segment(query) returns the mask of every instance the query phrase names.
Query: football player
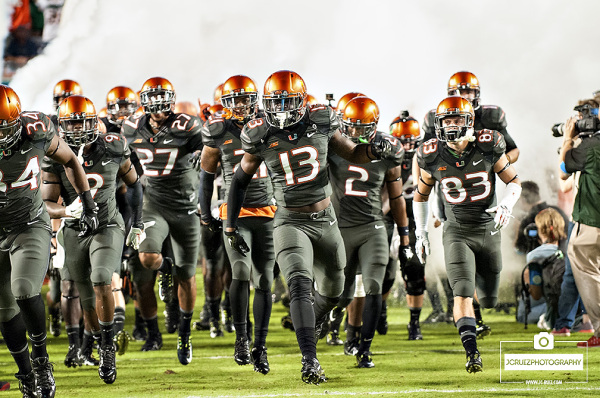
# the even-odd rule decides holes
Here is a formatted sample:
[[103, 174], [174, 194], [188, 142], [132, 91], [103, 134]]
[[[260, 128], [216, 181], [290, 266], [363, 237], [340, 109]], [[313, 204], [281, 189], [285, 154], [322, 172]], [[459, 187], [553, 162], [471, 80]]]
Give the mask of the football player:
[[[111, 283], [114, 272], [120, 267], [123, 243], [125, 239], [125, 226], [117, 205], [115, 195], [117, 177], [121, 178], [132, 191], [132, 204], [133, 220], [130, 234], [126, 240], [136, 248], [143, 239], [142, 208], [142, 188], [137, 174], [129, 158], [130, 152], [124, 137], [116, 133], [99, 134], [97, 114], [93, 103], [86, 97], [75, 95], [63, 100], [58, 109], [59, 134], [73, 151], [78, 154], [85, 170], [98, 208], [99, 230], [83, 239], [77, 220], [80, 213], [78, 198], [62, 167], [55, 162], [45, 163], [43, 169], [43, 198], [51, 218], [65, 218], [64, 227], [59, 233], [59, 240], [65, 248], [65, 266], [76, 284], [79, 292], [81, 305], [94, 332], [99, 330], [101, 334], [99, 351], [100, 359], [98, 372], [101, 379], [108, 384], [113, 384], [117, 376], [115, 359], [114, 328], [114, 312], [115, 304], [112, 292]], [[68, 206], [57, 204], [60, 196]]]
[[[177, 355], [181, 364], [186, 365], [192, 361], [192, 348], [190, 330], [196, 294], [195, 276], [200, 236], [200, 224], [197, 214], [197, 202], [198, 176], [189, 160], [195, 152], [202, 149], [201, 123], [196, 116], [173, 112], [175, 104], [175, 92], [172, 84], [166, 78], [154, 77], [147, 80], [142, 86], [140, 97], [146, 115], [133, 115], [123, 123], [122, 132], [129, 144], [136, 152], [147, 178], [144, 205], [144, 222], [154, 222], [153, 226], [146, 229], [147, 238], [140, 244], [139, 257], [146, 272], [139, 272], [138, 289], [142, 314], [148, 327], [148, 337], [142, 351], [159, 350], [162, 346], [162, 336], [158, 328], [156, 299], [153, 288], [155, 270], [172, 274], [178, 285], [177, 295], [180, 305], [180, 316]], [[164, 240], [169, 236], [173, 245], [175, 267], [161, 255]]]
[[[391, 144], [393, 157], [376, 162], [358, 165], [332, 153], [329, 157], [330, 178], [333, 186], [334, 202], [340, 230], [346, 251], [345, 285], [337, 307], [345, 308], [354, 298], [356, 272], [361, 271], [364, 288], [366, 294], [362, 317], [361, 337], [355, 354], [358, 368], [374, 368], [370, 348], [380, 315], [382, 302], [382, 287], [389, 258], [389, 246], [386, 229], [383, 221], [382, 202], [382, 187], [386, 186], [393, 217], [401, 233], [403, 254], [412, 257], [409, 244], [406, 205], [403, 196], [401, 168], [404, 150], [399, 140], [377, 131], [379, 112], [377, 104], [371, 98], [359, 96], [348, 102], [343, 112], [343, 134], [357, 144], [368, 144], [375, 140], [387, 139]], [[349, 321], [348, 335], [354, 334]]]
[[[238, 365], [253, 363], [255, 371], [266, 375], [270, 369], [267, 357], [266, 340], [272, 305], [271, 288], [273, 281], [274, 256], [273, 241], [273, 219], [276, 208], [273, 204], [273, 188], [267, 173], [267, 169], [263, 162], [256, 175], [249, 185], [243, 204], [238, 225], [238, 231], [251, 248], [249, 255], [242, 255], [228, 245], [225, 246], [232, 270], [232, 280], [229, 291], [236, 335], [234, 359]], [[226, 112], [224, 117], [210, 116], [203, 129], [204, 146], [201, 158], [201, 177], [200, 204], [202, 212], [202, 225], [209, 230], [222, 232], [221, 222], [212, 217], [210, 204], [213, 194], [213, 184], [219, 160], [221, 164], [225, 190], [228, 190], [235, 170], [238, 166], [244, 153], [240, 136], [244, 124], [255, 118], [258, 108], [258, 91], [253, 80], [246, 76], [236, 74], [223, 83], [221, 100]], [[253, 335], [247, 328], [247, 316], [249, 305], [249, 291], [251, 277], [255, 291], [253, 308], [254, 320], [254, 347], [250, 353], [248, 334]], [[227, 203], [220, 207], [220, 219], [227, 219]]]
[[[504, 111], [499, 106], [491, 105], [480, 105], [480, 86], [478, 78], [472, 73], [467, 71], [461, 71], [452, 75], [449, 80], [447, 90], [449, 96], [458, 95], [470, 101], [475, 111], [474, 130], [477, 131], [484, 129], [494, 130], [499, 132], [504, 138], [506, 145], [506, 155], [508, 160], [511, 164], [516, 162], [520, 152], [507, 130], [507, 124]], [[477, 320], [477, 335], [482, 337], [491, 334], [491, 328], [483, 321], [480, 309], [480, 305], [476, 294], [473, 302], [474, 302], [475, 313]], [[426, 116], [423, 127], [425, 134], [424, 141], [431, 139], [436, 137], [434, 120], [436, 111], [434, 108]], [[444, 221], [445, 217], [443, 211], [439, 211], [440, 221]], [[442, 277], [442, 285], [447, 286], [446, 279]], [[439, 190], [435, 192], [439, 194]]]
[[[43, 203], [40, 190], [41, 180], [40, 162], [45, 155], [62, 164], [82, 203], [80, 222], [81, 235], [88, 236], [98, 228], [97, 211], [86, 176], [75, 155], [58, 135], [49, 117], [39, 112], [21, 112], [20, 99], [11, 87], [0, 85], [0, 195], [0, 285], [0, 328], [6, 344], [20, 370], [16, 375], [20, 382], [21, 390], [26, 397], [54, 397], [56, 388], [51, 364], [46, 350], [46, 333], [44, 304], [40, 292], [49, 262], [51, 232], [50, 219]], [[30, 358], [26, 332], [30, 337], [32, 349]]]
[[[318, 384], [327, 380], [317, 358], [316, 339], [330, 311], [336, 304], [343, 289], [345, 258], [345, 251], [330, 198], [332, 190], [327, 173], [327, 154], [330, 149], [351, 162], [366, 163], [391, 154], [391, 144], [386, 140], [357, 145], [340, 134], [339, 121], [332, 109], [325, 105], [307, 107], [306, 102], [306, 87], [303, 79], [295, 72], [283, 70], [272, 74], [265, 83], [263, 101], [265, 117], [252, 120], [245, 125], [240, 137], [245, 153], [233, 176], [228, 197], [225, 234], [234, 249], [244, 255], [250, 250], [237, 228], [238, 219], [248, 185], [264, 160], [273, 185], [278, 207], [274, 220], [274, 245], [277, 262], [286, 278], [290, 291], [290, 309], [298, 342], [302, 356], [302, 380], [307, 383]], [[312, 302], [313, 277], [317, 285]]]
[[[403, 114], [393, 120], [390, 126], [390, 134], [398, 139], [405, 150], [405, 154], [402, 165], [402, 179], [408, 219], [408, 235], [412, 251], [414, 251], [415, 235], [414, 236], [415, 227], [412, 206], [414, 191], [414, 181], [419, 179], [413, 177], [413, 159], [417, 148], [421, 143], [419, 122], [404, 111]], [[403, 280], [405, 284], [407, 303], [410, 313], [410, 320], [408, 326], [408, 340], [423, 340], [420, 328], [420, 315], [423, 304], [425, 285], [425, 267], [416, 256], [406, 256], [403, 252], [407, 251], [402, 246], [402, 242], [395, 240], [392, 246], [393, 250], [398, 252]], [[402, 231], [398, 228], [401, 236]]]
[[[482, 363], [476, 340], [476, 323], [473, 305], [473, 297], [477, 286], [480, 303], [485, 309], [496, 305], [502, 263], [499, 231], [509, 223], [512, 210], [521, 193], [520, 181], [515, 170], [504, 153], [506, 147], [503, 136], [497, 131], [485, 129], [475, 132], [474, 127], [475, 112], [470, 102], [460, 96], [451, 96], [441, 101], [436, 110], [435, 123], [437, 137], [424, 142], [416, 152], [420, 173], [417, 189], [413, 203], [413, 208], [416, 227], [416, 252], [423, 264], [430, 249], [427, 228], [429, 210], [428, 198], [435, 182], [440, 181], [447, 220], [444, 224], [443, 237], [444, 252], [447, 274], [454, 294], [454, 317], [467, 357], [466, 370], [471, 373], [482, 371]], [[495, 174], [507, 185], [503, 199], [497, 205], [495, 194]]]

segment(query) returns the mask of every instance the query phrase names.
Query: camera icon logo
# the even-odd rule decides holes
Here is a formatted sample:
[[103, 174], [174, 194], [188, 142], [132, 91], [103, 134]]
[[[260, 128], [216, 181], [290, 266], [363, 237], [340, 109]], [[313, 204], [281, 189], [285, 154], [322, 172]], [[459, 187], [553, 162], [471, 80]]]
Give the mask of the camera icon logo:
[[547, 332], [540, 332], [539, 334], [535, 335], [534, 336], [534, 349], [539, 350], [546, 350], [553, 349], [554, 347], [554, 336], [551, 334]]

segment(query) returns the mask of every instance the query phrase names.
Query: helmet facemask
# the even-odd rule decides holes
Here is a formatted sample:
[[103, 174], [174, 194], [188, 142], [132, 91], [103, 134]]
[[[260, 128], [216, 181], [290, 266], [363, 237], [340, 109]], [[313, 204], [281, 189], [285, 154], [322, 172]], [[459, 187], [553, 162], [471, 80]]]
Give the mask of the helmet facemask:
[[172, 111], [175, 103], [175, 92], [171, 90], [167, 90], [160, 88], [151, 88], [140, 93], [140, 100], [146, 114], [163, 113], [168, 113]]
[[78, 114], [71, 114], [70, 117], [59, 119], [59, 132], [61, 136], [69, 146], [78, 147], [93, 143], [97, 138], [98, 129], [97, 124], [97, 115], [88, 115], [84, 113], [80, 113]]
[[21, 121], [18, 117], [17, 119], [11, 121], [5, 120], [0, 120], [0, 150], [5, 151], [9, 149], [13, 146], [18, 142], [21, 135], [22, 127]]
[[460, 96], [468, 100], [471, 104], [474, 110], [478, 109], [480, 105], [480, 89], [478, 88], [472, 87], [468, 84], [460, 84], [454, 89], [448, 89], [448, 96]]
[[269, 124], [278, 128], [281, 129], [291, 126], [299, 122], [305, 114], [306, 108], [305, 104], [306, 94], [296, 93], [289, 94], [285, 91], [277, 94], [264, 95], [263, 100], [263, 104], [266, 118]]
[[378, 124], [374, 122], [365, 124], [360, 123], [360, 121], [356, 122], [344, 120], [342, 122], [344, 128], [343, 134], [352, 141], [358, 144], [365, 143], [369, 143], [374, 137], [376, 133], [377, 125]]
[[221, 100], [223, 107], [229, 110], [232, 116], [240, 121], [245, 123], [254, 118], [257, 112], [258, 96], [257, 92], [251, 92], [245, 93], [235, 93], [221, 96]]
[[411, 135], [404, 135], [399, 138], [404, 150], [404, 154], [403, 163], [409, 165], [412, 161], [412, 159], [418, 147], [422, 141], [420, 137], [416, 137]]
[[111, 102], [107, 104], [107, 114], [109, 121], [120, 126], [123, 122], [126, 119], [130, 116], [133, 115], [137, 108], [137, 105], [134, 101], [126, 99], [118, 99], [118, 100]]
[[[443, 114], [435, 116], [435, 129], [438, 140], [444, 142], [459, 142], [464, 140], [473, 141], [474, 137], [474, 133], [473, 124], [474, 126], [473, 114], [462, 112], [455, 108], [450, 108]], [[464, 124], [460, 123], [444, 126], [444, 119], [455, 118], [453, 117], [459, 116], [464, 122]]]

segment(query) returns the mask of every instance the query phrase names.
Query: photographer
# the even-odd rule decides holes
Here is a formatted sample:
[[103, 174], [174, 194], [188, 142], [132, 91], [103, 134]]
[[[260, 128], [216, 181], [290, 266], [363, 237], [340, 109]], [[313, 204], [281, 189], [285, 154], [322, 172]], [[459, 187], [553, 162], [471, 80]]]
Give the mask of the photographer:
[[[582, 299], [595, 330], [595, 334], [586, 342], [577, 344], [583, 347], [600, 347], [600, 286], [600, 210], [595, 203], [600, 197], [600, 123], [598, 117], [598, 103], [592, 100], [574, 109], [580, 112], [580, 117], [572, 117], [564, 124], [564, 139], [560, 154], [561, 179], [566, 180], [571, 173], [579, 172], [579, 177], [576, 181], [577, 190], [572, 217], [575, 224], [569, 242], [568, 253], [576, 283]], [[578, 146], [574, 147], [575, 138], [582, 139]]]

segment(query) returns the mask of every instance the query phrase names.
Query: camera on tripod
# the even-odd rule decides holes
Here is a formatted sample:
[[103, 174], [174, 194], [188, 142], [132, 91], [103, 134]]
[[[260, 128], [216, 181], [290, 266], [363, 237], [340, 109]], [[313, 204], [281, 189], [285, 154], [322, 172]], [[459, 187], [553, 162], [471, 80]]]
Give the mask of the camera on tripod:
[[[587, 103], [574, 107], [574, 110], [580, 113], [581, 119], [575, 123], [575, 131], [580, 135], [591, 135], [600, 130], [600, 119], [598, 119], [598, 107], [593, 107], [591, 104]], [[552, 128], [553, 137], [562, 137], [564, 134], [564, 123], [557, 123]]]

